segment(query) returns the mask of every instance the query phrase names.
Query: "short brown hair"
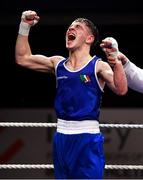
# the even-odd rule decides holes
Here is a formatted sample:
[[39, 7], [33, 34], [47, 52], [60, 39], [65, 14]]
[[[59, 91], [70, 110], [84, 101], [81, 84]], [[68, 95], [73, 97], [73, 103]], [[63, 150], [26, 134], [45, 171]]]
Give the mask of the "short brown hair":
[[95, 37], [94, 41], [91, 46], [93, 48], [96, 44], [98, 42], [98, 38], [99, 34], [98, 36], [98, 30], [96, 26], [95, 26], [93, 22], [86, 18], [78, 18], [73, 21], [78, 22], [85, 23], [87, 27], [91, 30], [92, 35]]

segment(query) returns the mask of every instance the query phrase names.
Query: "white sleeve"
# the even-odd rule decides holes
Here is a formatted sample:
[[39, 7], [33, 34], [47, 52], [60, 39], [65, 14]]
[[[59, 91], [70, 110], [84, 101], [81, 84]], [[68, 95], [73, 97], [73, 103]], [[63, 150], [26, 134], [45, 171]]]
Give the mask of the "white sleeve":
[[124, 68], [126, 75], [128, 83], [128, 86], [132, 89], [141, 93], [143, 93], [143, 69], [142, 69], [138, 67], [134, 64], [132, 62], [128, 61], [124, 66]]

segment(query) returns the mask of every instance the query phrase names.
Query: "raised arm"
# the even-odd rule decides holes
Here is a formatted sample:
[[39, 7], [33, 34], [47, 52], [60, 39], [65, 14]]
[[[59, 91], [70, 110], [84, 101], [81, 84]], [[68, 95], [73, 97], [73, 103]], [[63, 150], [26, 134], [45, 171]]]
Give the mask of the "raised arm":
[[124, 95], [126, 94], [128, 89], [127, 86], [127, 82], [125, 73], [121, 62], [119, 61], [117, 61], [115, 65], [111, 68], [108, 63], [101, 61], [99, 61], [97, 68], [98, 69], [98, 73], [99, 77], [101, 77], [103, 80], [112, 91], [118, 95]]
[[121, 61], [124, 67], [124, 69], [126, 76], [128, 84], [128, 86], [132, 89], [141, 93], [143, 93], [143, 69], [142, 69], [138, 67], [133, 63], [122, 53], [118, 50], [118, 46], [117, 41], [113, 38], [106, 38], [102, 41], [101, 46], [105, 52], [109, 63], [111, 66], [115, 64], [116, 60], [115, 56], [113, 55], [117, 55], [118, 59], [119, 60]]
[[[110, 65], [110, 67], [107, 63], [103, 62], [104, 66], [102, 64], [103, 68], [101, 66], [101, 73], [107, 84], [116, 94], [122, 95], [126, 94], [127, 90], [128, 90], [127, 85], [127, 81], [124, 69], [122, 63], [118, 58], [118, 51], [119, 53], [117, 41], [113, 38], [111, 37], [109, 38], [105, 38], [100, 45], [105, 53], [107, 57], [108, 61], [108, 62]], [[110, 58], [111, 56], [112, 60]], [[112, 66], [112, 70], [111, 68]]]
[[46, 72], [54, 72], [54, 68], [58, 62], [59, 61], [64, 58], [61, 56], [55, 56], [49, 57], [42, 55], [34, 55], [32, 54], [28, 39], [30, 28], [35, 25], [39, 21], [39, 17], [35, 11], [27, 10], [29, 11], [25, 11], [22, 13], [21, 22], [19, 28], [19, 30], [16, 43], [15, 51], [16, 63], [27, 68], [32, 69], [37, 71]]

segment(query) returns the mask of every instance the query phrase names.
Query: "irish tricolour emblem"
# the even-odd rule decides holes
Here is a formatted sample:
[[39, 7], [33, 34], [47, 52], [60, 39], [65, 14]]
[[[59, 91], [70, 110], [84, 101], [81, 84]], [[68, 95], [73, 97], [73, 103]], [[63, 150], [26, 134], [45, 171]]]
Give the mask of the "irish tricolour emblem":
[[90, 77], [88, 76], [90, 75], [80, 75], [80, 78], [82, 82], [86, 83], [91, 81]]

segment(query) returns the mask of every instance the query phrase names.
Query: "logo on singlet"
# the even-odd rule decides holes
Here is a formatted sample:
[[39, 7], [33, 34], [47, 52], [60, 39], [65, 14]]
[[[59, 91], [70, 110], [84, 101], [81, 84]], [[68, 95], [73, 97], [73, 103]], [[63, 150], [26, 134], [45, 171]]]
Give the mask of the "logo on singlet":
[[57, 80], [63, 79], [67, 79], [69, 77], [65, 76], [60, 76], [56, 78], [58, 79]]
[[90, 75], [80, 75], [80, 80], [85, 83], [92, 81], [91, 80], [89, 76]]

